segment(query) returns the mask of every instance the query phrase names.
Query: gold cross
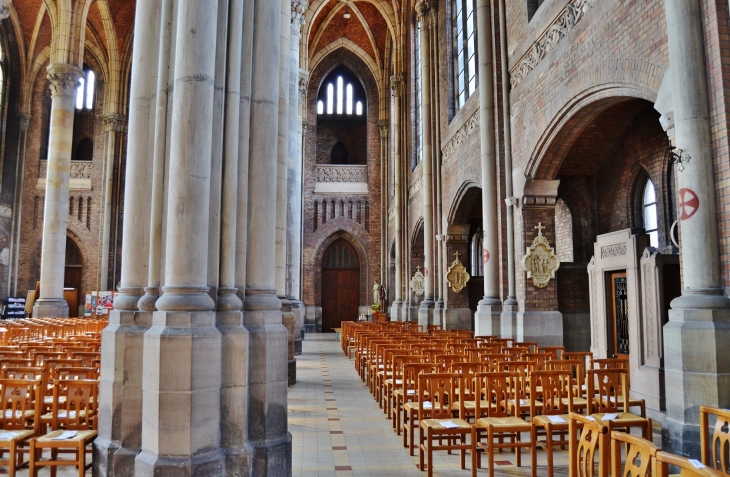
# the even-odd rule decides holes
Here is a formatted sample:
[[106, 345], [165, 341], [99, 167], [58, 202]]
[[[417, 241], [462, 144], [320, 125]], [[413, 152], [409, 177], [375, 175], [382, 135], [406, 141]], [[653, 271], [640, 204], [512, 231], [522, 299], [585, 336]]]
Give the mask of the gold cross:
[[455, 256], [458, 261], [459, 259], [459, 258], [461, 254], [461, 253], [457, 251], [456, 253], [455, 251]]
[[538, 225], [534, 227], [534, 228], [538, 230], [538, 234], [541, 235], [542, 235], [542, 230], [546, 228], [546, 227], [541, 225], [541, 222], [538, 222]]
[[417, 266], [417, 271], [420, 272], [421, 268], [421, 266]]

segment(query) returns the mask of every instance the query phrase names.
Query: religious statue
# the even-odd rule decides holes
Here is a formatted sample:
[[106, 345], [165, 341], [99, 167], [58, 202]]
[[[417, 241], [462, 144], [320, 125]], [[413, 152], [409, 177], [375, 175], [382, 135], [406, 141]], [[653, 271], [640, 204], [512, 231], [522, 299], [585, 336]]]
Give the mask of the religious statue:
[[381, 301], [380, 300], [380, 289], [381, 287], [377, 280], [376, 280], [374, 284], [372, 289], [373, 291], [373, 304], [378, 305], [380, 305]]
[[560, 262], [546, 238], [542, 234], [542, 230], [546, 228], [540, 222], [534, 228], [538, 230], [538, 235], [533, 241], [531, 246], [526, 249], [526, 253], [523, 257], [521, 262], [524, 270], [527, 272], [527, 279], [533, 278], [533, 285], [538, 288], [542, 288], [546, 287], [550, 279], [555, 279], [555, 271], [560, 267]]
[[387, 306], [385, 294], [385, 290], [384, 285], [380, 285], [379, 290], [379, 300], [380, 310], [382, 311], [388, 308], [387, 307]]

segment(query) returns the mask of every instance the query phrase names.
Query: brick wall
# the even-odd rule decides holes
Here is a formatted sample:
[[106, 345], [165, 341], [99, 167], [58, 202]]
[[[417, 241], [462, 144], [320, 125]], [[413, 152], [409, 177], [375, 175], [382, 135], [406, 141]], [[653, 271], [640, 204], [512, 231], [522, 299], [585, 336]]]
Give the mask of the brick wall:
[[316, 164], [331, 164], [331, 152], [337, 142], [343, 142], [349, 154], [349, 164], [367, 164], [368, 147], [367, 120], [363, 117], [338, 115], [330, 118], [325, 115], [317, 118], [317, 135]]

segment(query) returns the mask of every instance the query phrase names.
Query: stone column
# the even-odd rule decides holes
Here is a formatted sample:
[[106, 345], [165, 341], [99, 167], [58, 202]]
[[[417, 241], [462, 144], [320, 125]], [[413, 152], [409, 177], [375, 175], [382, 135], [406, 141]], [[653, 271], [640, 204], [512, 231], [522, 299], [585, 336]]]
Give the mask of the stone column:
[[209, 53], [216, 50], [218, 2], [200, 2], [196, 0], [181, 0], [178, 5], [172, 113], [165, 265], [165, 284], [162, 296], [157, 300], [151, 328], [144, 336], [144, 356], [142, 430], [142, 448], [136, 459], [135, 476], [169, 475], [176, 471], [188, 475], [222, 475], [224, 462], [219, 445], [220, 434], [221, 336], [215, 325], [214, 303], [208, 292], [208, 240], [211, 164], [213, 136], [213, 105], [216, 56]]
[[307, 2], [302, 0], [292, 0], [291, 5], [289, 64], [289, 145], [289, 151], [287, 177], [287, 233], [286, 237], [287, 249], [287, 285], [286, 290], [294, 316], [294, 354], [301, 354], [305, 308], [301, 300], [301, 260], [302, 228], [302, 170], [303, 166], [302, 143], [302, 109], [306, 92], [307, 72], [301, 72], [299, 67], [300, 55], [301, 29], [305, 20], [304, 14], [307, 8]]
[[[437, 281], [435, 293], [436, 297], [434, 322], [447, 328], [447, 326], [444, 307], [445, 307], [446, 283], [445, 276], [447, 269], [445, 247], [443, 237], [442, 201], [441, 148], [440, 119], [440, 103], [439, 96], [440, 88], [436, 87], [433, 91], [432, 109], [433, 118], [432, 122], [433, 136], [432, 142], [434, 146], [432, 150], [434, 173], [434, 186], [436, 197], [434, 211], [434, 230], [436, 248], [434, 261], [435, 269], [434, 274]], [[438, 23], [438, 0], [431, 0], [431, 13], [430, 18], [432, 53], [432, 78], [433, 84], [439, 85], [439, 76]]]
[[[381, 174], [381, 218], [382, 222], [381, 231], [381, 272], [380, 283], [384, 285], [388, 283], [388, 279], [387, 272], [389, 251], [387, 231], [388, 217], [387, 201], [388, 187], [388, 140], [390, 123], [387, 119], [383, 120], [381, 118], [378, 123], [380, 142]], [[391, 296], [392, 290], [388, 290], [388, 296]], [[381, 311], [387, 312], [386, 309]]]
[[420, 26], [421, 68], [422, 97], [421, 112], [421, 119], [423, 123], [422, 142], [423, 156], [422, 171], [423, 169], [422, 184], [424, 232], [424, 265], [425, 287], [424, 299], [420, 305], [418, 313], [418, 320], [425, 330], [427, 325], [434, 324], [434, 275], [435, 269], [434, 265], [433, 242], [433, 177], [432, 139], [431, 83], [430, 5], [427, 0], [420, 0], [416, 5], [416, 11]]
[[31, 117], [30, 113], [18, 112], [19, 126], [19, 134], [15, 176], [16, 178], [16, 184], [14, 192], [13, 215], [11, 242], [11, 260], [8, 269], [8, 296], [14, 296], [17, 294], [18, 282], [18, 270], [20, 239], [20, 234], [22, 219], [22, 202], [25, 167], [25, 163], [27, 148], [28, 129]]
[[391, 76], [391, 85], [394, 95], [393, 133], [394, 155], [393, 159], [395, 171], [394, 185], [395, 191], [394, 201], [395, 221], [395, 283], [394, 298], [391, 307], [391, 316], [394, 321], [405, 321], [405, 313], [403, 300], [402, 269], [404, 259], [402, 247], [403, 236], [402, 200], [403, 194], [401, 182], [402, 171], [401, 156], [401, 132], [400, 128], [401, 104], [405, 83], [403, 74]]
[[101, 254], [100, 289], [105, 290], [113, 289], [114, 283], [110, 288], [108, 283], [109, 265], [110, 240], [112, 207], [112, 192], [114, 176], [114, 168], [117, 134], [123, 131], [124, 125], [124, 117], [115, 113], [103, 117], [103, 126], [107, 136], [106, 152], [104, 176], [104, 196], [102, 222], [102, 241]]
[[475, 335], [495, 335], [499, 333], [502, 304], [499, 291], [499, 234], [497, 217], [498, 211], [498, 199], [496, 165], [497, 157], [495, 133], [492, 45], [492, 28], [489, 0], [477, 0], [476, 6], [477, 24], [481, 27], [477, 48], [479, 84], [481, 160], [482, 172], [482, 201], [483, 219], [484, 297], [479, 303], [475, 318]]
[[74, 65], [55, 63], [48, 66], [48, 78], [51, 83], [52, 99], [44, 210], [42, 249], [40, 277], [41, 277], [40, 297], [36, 302], [33, 309], [33, 317], [54, 317], [69, 316], [68, 303], [63, 299], [63, 292], [65, 265], [65, 252], [68, 211], [68, 200], [74, 113], [75, 90], [82, 73], [81, 69]]
[[506, 15], [505, 0], [499, 0], [500, 59], [502, 88], [502, 112], [504, 147], [504, 164], [506, 207], [505, 221], [507, 240], [507, 272], [508, 286], [507, 297], [503, 304], [501, 319], [501, 324], [514, 322], [515, 316], [518, 309], [518, 303], [516, 299], [515, 274], [514, 216], [514, 209], [515, 201], [513, 195], [511, 146], [511, 127], [508, 65], [509, 59], [507, 52]]
[[244, 324], [250, 335], [249, 365], [249, 441], [252, 447], [251, 475], [291, 475], [291, 437], [287, 430], [287, 333], [282, 324], [281, 301], [276, 295], [274, 276], [275, 267], [276, 195], [277, 161], [276, 148], [278, 129], [279, 78], [281, 2], [254, 2], [253, 50], [249, 178], [247, 275], [244, 305]]
[[686, 455], [699, 455], [698, 421], [698, 405], [726, 407], [730, 401], [730, 356], [725, 349], [730, 339], [730, 300], [723, 295], [720, 266], [711, 129], [703, 30], [702, 2], [695, 0], [667, 0], [665, 4], [672, 90], [677, 148], [682, 149], [682, 157], [692, 159], [683, 162], [684, 170], [677, 173], [683, 281], [682, 295], [671, 302], [669, 321], [664, 327], [664, 345], [666, 388], [673, 391], [667, 394], [667, 418], [663, 427], [663, 448]]
[[149, 218], [148, 161], [151, 98], [154, 93], [154, 78], [158, 52], [156, 46], [159, 39], [160, 6], [148, 0], [137, 2], [135, 30], [132, 61], [134, 65], [131, 77], [126, 168], [121, 274], [121, 285], [110, 315], [110, 325], [102, 332], [102, 357], [99, 392], [99, 435], [94, 443], [94, 471], [96, 475], [125, 476], [134, 475], [135, 459], [142, 446], [142, 415], [143, 337], [152, 322], [152, 313], [137, 311], [137, 302], [142, 295], [146, 274]]

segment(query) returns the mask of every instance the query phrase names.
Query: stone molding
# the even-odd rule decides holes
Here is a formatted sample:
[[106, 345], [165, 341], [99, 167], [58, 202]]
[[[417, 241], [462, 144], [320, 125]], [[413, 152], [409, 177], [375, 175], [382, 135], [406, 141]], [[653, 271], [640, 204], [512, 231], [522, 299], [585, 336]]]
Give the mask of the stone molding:
[[55, 63], [48, 66], [47, 71], [47, 77], [51, 84], [52, 97], [59, 97], [74, 98], [76, 89], [80, 79], [83, 75], [82, 70], [74, 65], [59, 63]]
[[316, 181], [322, 183], [362, 182], [366, 184], [368, 180], [367, 165], [316, 165]]
[[[70, 179], [91, 179], [93, 168], [93, 163], [84, 161], [72, 161], [70, 165]], [[47, 167], [48, 160], [41, 160], [39, 167], [39, 179], [42, 179], [46, 177]]]
[[617, 244], [603, 246], [601, 248], [601, 259], [622, 256], [626, 255], [627, 250], [626, 243], [621, 243]]
[[443, 148], [442, 153], [444, 160], [448, 159], [473, 133], [479, 129], [480, 114], [478, 109], [462, 126], [447, 143]]
[[19, 125], [20, 131], [25, 132], [27, 132], [30, 122], [31, 118], [31, 114], [23, 112], [18, 112]]
[[122, 115], [115, 113], [103, 116], [103, 130], [106, 132], [114, 131], [115, 132], [123, 132], [126, 124], [126, 118]]
[[408, 197], [412, 197], [419, 192], [422, 186], [423, 181], [421, 176], [413, 182], [409, 188], [408, 194], [410, 196]]
[[514, 89], [542, 60], [575, 26], [585, 15], [590, 8], [598, 1], [596, 0], [571, 0], [556, 18], [540, 36], [523, 56], [510, 71], [510, 85]]
[[388, 136], [389, 131], [390, 121], [386, 119], [387, 120], [379, 120], [377, 124], [378, 124], [380, 136], [382, 138], [387, 138]]
[[305, 22], [305, 13], [309, 3], [305, 0], [291, 0], [291, 33], [297, 37], [301, 37], [301, 29]]
[[397, 74], [399, 75], [394, 75], [390, 77], [391, 83], [391, 87], [395, 97], [401, 97], [405, 92], [405, 74]]

